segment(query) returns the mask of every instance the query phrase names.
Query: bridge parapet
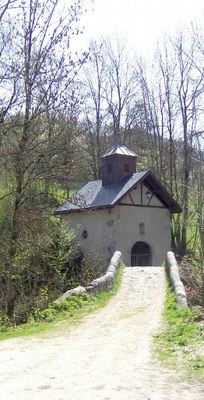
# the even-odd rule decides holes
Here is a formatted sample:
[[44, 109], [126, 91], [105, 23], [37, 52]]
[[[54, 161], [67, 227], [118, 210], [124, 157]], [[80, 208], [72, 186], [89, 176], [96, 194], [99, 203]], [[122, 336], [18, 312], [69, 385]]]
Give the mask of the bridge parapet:
[[177, 262], [174, 254], [171, 250], [167, 252], [166, 261], [166, 267], [170, 282], [174, 291], [176, 295], [176, 299], [178, 307], [181, 308], [188, 307], [187, 302], [187, 298], [184, 286], [180, 278], [179, 270]]
[[58, 303], [62, 301], [66, 300], [67, 297], [80, 295], [86, 292], [95, 292], [93, 293], [99, 292], [105, 290], [109, 290], [113, 286], [117, 272], [122, 262], [122, 255], [120, 251], [116, 251], [113, 255], [110, 261], [110, 263], [106, 272], [103, 276], [96, 279], [92, 281], [88, 287], [85, 287], [79, 286], [64, 293], [64, 294], [54, 301], [54, 303]]

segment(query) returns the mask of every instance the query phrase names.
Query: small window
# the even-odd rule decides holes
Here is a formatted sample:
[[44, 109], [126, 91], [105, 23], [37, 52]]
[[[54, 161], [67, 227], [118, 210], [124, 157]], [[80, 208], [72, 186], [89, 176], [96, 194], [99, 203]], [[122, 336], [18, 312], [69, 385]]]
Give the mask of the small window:
[[140, 223], [139, 226], [139, 233], [143, 235], [145, 234], [145, 224], [144, 223]]
[[82, 238], [86, 239], [88, 237], [88, 233], [87, 230], [83, 230], [82, 234]]
[[130, 169], [129, 164], [126, 163], [124, 166], [124, 172], [127, 173], [131, 170]]
[[112, 172], [112, 164], [108, 164], [108, 174], [111, 174]]

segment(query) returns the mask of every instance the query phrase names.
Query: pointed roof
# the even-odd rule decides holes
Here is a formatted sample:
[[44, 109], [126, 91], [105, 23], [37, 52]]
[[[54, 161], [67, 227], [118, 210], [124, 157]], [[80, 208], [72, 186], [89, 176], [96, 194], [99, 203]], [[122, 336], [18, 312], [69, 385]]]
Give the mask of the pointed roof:
[[90, 181], [65, 202], [62, 206], [58, 207], [55, 211], [55, 215], [67, 214], [84, 210], [89, 210], [114, 207], [116, 205], [132, 190], [140, 183], [144, 183], [145, 185], [160, 202], [173, 213], [179, 213], [182, 211], [180, 207], [170, 194], [155, 177], [150, 170], [139, 172], [128, 175], [121, 182], [112, 185], [102, 186], [102, 180]]
[[114, 155], [122, 155], [126, 156], [137, 157], [137, 154], [136, 154], [125, 146], [126, 145], [115, 145], [109, 150], [103, 154], [102, 154], [100, 158], [103, 158], [108, 157]]

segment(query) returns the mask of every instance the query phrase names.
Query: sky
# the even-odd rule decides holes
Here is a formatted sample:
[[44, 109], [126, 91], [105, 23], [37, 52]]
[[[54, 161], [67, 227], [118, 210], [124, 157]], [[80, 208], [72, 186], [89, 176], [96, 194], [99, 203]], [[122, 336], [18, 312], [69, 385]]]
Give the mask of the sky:
[[130, 47], [134, 47], [145, 55], [150, 54], [153, 50], [155, 42], [167, 32], [172, 33], [186, 24], [204, 21], [204, 0], [96, 0], [93, 4], [94, 12], [90, 8], [83, 20], [85, 27], [85, 32], [83, 40], [89, 41], [90, 38], [98, 38], [103, 35], [112, 35], [116, 33], [121, 34], [127, 38], [127, 43]]

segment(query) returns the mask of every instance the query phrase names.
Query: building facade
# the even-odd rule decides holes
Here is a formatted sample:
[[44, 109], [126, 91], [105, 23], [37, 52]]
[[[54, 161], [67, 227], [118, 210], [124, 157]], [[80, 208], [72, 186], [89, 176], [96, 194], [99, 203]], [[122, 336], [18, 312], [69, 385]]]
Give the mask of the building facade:
[[150, 171], [136, 172], [137, 155], [123, 145], [117, 145], [101, 156], [102, 166], [102, 180], [89, 182], [55, 211], [56, 215], [62, 217], [70, 228], [75, 228], [77, 232], [76, 240], [80, 243], [79, 249], [83, 257], [93, 249], [102, 254], [105, 260], [109, 261], [114, 251], [118, 250], [122, 252], [123, 260], [127, 266], [161, 265], [165, 258], [166, 252], [171, 248], [170, 229], [170, 213], [181, 212], [180, 207], [168, 192]]

